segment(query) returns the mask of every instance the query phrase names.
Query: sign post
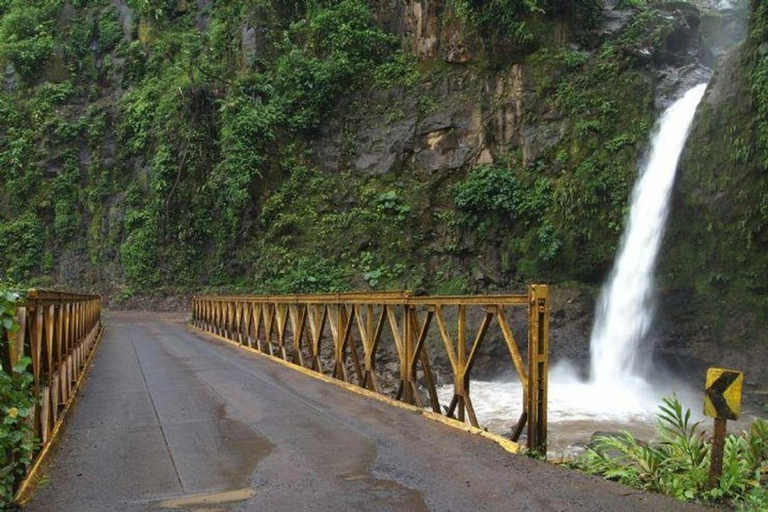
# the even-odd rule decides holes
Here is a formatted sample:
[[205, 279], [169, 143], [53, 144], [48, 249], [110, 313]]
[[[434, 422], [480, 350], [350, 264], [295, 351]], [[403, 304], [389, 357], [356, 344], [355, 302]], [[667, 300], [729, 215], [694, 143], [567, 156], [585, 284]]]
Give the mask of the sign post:
[[738, 419], [740, 412], [743, 373], [738, 371], [716, 368], [709, 368], [706, 377], [704, 411], [706, 415], [714, 418], [714, 431], [712, 440], [710, 472], [709, 477], [709, 484], [711, 488], [718, 486], [722, 474], [723, 456], [727, 419]]

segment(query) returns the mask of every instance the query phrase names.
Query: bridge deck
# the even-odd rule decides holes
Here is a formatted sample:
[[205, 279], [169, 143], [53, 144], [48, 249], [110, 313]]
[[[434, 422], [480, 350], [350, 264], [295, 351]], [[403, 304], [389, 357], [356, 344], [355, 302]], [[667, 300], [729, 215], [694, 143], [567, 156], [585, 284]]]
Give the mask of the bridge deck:
[[491, 442], [430, 421], [412, 413], [313, 379], [260, 357], [189, 332], [178, 317], [138, 313], [112, 313], [106, 321], [107, 329], [84, 392], [64, 433], [44, 482], [27, 508], [31, 511], [127, 511], [152, 509], [301, 511], [306, 510], [505, 510], [624, 510], [695, 510], [666, 497], [642, 493], [521, 456], [512, 456]]

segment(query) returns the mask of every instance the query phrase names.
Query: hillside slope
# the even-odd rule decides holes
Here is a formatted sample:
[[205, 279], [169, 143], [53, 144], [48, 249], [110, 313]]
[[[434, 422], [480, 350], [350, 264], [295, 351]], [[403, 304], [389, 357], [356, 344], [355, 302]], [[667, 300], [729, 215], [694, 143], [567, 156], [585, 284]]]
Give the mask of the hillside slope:
[[[6, 278], [32, 285], [77, 287], [98, 291], [120, 302], [162, 288], [166, 294], [185, 294], [207, 287], [254, 293], [409, 288], [444, 294], [518, 289], [532, 281], [557, 283], [553, 346], [557, 354], [584, 357], [594, 292], [609, 268], [623, 227], [629, 193], [656, 117], [668, 99], [707, 77], [723, 48], [739, 35], [723, 36], [720, 27], [733, 24], [733, 17], [679, 2], [649, 6], [633, 1], [614, 2], [543, 0], [523, 1], [410, 0], [397, 4], [359, 0], [296, 2], [257, 0], [205, 0], [0, 1], [0, 66], [4, 71], [0, 109], [0, 270]], [[671, 258], [667, 280], [678, 288], [721, 270], [701, 269], [681, 257]], [[704, 217], [684, 176], [675, 238], [688, 237], [685, 227]], [[695, 308], [667, 346], [684, 344], [700, 313]], [[765, 251], [749, 249], [740, 268], [764, 269]], [[736, 294], [764, 276], [758, 272], [729, 284]], [[724, 231], [735, 232], [741, 217], [722, 217]], [[764, 234], [765, 215], [747, 228]], [[732, 112], [751, 124], [753, 109]], [[743, 179], [763, 183], [765, 174], [753, 173]], [[696, 228], [695, 237], [708, 237], [708, 231]]]

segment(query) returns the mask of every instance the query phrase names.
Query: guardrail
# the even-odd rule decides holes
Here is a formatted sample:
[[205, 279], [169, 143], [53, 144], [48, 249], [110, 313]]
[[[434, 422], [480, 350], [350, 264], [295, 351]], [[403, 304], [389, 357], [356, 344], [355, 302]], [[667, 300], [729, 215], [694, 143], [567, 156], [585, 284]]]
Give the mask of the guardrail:
[[44, 453], [54, 436], [54, 431], [62, 419], [66, 408], [71, 404], [86, 367], [86, 363], [98, 339], [101, 329], [100, 297], [96, 295], [86, 295], [40, 290], [31, 290], [27, 293], [26, 300], [17, 307], [16, 314], [19, 329], [14, 333], [6, 331], [8, 351], [3, 357], [13, 367], [24, 357], [31, 357], [32, 389], [38, 401], [30, 418], [34, 431], [41, 444], [39, 453]]
[[[511, 364], [520, 380], [523, 391], [522, 412], [510, 438], [517, 443], [527, 423], [527, 448], [545, 452], [547, 439], [547, 404], [549, 293], [546, 285], [531, 285], [527, 295], [446, 296], [414, 296], [407, 292], [264, 296], [200, 296], [193, 299], [193, 325], [200, 329], [312, 370], [378, 392], [377, 351], [383, 340], [394, 345], [398, 360], [399, 383], [395, 399], [443, 414], [438, 394], [428, 346], [441, 348], [453, 377], [453, 393], [444, 415], [462, 422], [467, 418], [474, 427], [479, 427], [470, 392], [470, 376], [483, 343], [494, 323], [508, 350]], [[527, 308], [527, 361], [523, 358], [508, 317], [511, 308]], [[327, 340], [333, 343], [329, 361], [323, 362], [320, 355]], [[419, 375], [428, 395], [426, 402], [420, 390]], [[472, 335], [472, 344], [468, 344], [468, 334]]]

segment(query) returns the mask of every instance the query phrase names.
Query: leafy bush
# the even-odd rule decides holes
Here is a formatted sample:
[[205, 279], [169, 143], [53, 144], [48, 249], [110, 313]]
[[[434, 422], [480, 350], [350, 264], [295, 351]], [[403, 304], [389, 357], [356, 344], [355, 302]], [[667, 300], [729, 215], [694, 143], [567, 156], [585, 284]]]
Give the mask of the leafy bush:
[[117, 11], [113, 9], [102, 16], [98, 22], [98, 30], [100, 50], [105, 52], [110, 51], [116, 47], [121, 41], [123, 37], [123, 31]]
[[[11, 221], [0, 220], [0, 270], [0, 278], [4, 277], [16, 280], [25, 279], [31, 276], [35, 271], [40, 269], [42, 255], [44, 251], [44, 244], [45, 230], [39, 218], [32, 213], [26, 213]], [[1, 275], [4, 270], [5, 276]]]
[[212, 179], [214, 187], [225, 201], [223, 208], [230, 232], [234, 232], [238, 227], [240, 218], [250, 199], [250, 186], [254, 180], [263, 176], [267, 162], [267, 147], [275, 140], [276, 130], [281, 114], [273, 105], [264, 105], [243, 94], [233, 94], [221, 107], [222, 122], [221, 127], [221, 141], [223, 157], [217, 166]]
[[0, 367], [0, 433], [0, 509], [12, 504], [15, 487], [25, 474], [32, 460], [36, 446], [29, 420], [35, 403], [31, 388], [33, 377], [28, 370], [31, 360], [27, 357], [23, 358], [12, 369], [7, 358], [8, 350], [6, 332], [14, 332], [19, 329], [15, 319], [15, 308], [22, 298], [0, 282], [0, 350], [3, 355]]
[[384, 32], [376, 26], [370, 6], [366, 3], [358, 0], [343, 0], [333, 5], [322, 6], [318, 4], [311, 4], [309, 11], [309, 36], [318, 58], [334, 58], [346, 61], [354, 67], [362, 66], [367, 62], [384, 60], [397, 48], [398, 40], [394, 35]]
[[768, 507], [768, 497], [763, 486], [766, 482], [764, 475], [768, 469], [768, 423], [759, 419], [752, 424], [750, 430], [739, 435], [728, 435], [725, 444], [723, 472], [719, 487], [708, 489], [708, 473], [710, 464], [711, 442], [707, 440], [698, 422], [692, 423], [690, 410], [684, 410], [677, 398], [666, 398], [660, 406], [658, 417], [659, 442], [650, 444], [639, 441], [628, 433], [617, 436], [598, 437], [593, 445], [571, 465], [576, 468], [637, 488], [664, 493], [685, 501], [695, 500], [713, 503], [724, 501], [735, 505], [742, 504], [747, 508], [757, 506]]
[[359, 0], [344, 0], [335, 4], [311, 4], [306, 19], [293, 24], [290, 31], [294, 40], [275, 64], [273, 81], [274, 87], [274, 99], [284, 106], [289, 127], [297, 131], [315, 127], [319, 124], [321, 117], [340, 95], [351, 92], [369, 74], [375, 71], [377, 64], [389, 62], [397, 47], [397, 38], [383, 31], [375, 25], [372, 11], [366, 3]]
[[410, 212], [410, 206], [404, 203], [395, 190], [390, 190], [378, 196], [376, 203], [376, 211], [384, 217], [382, 218], [390, 218], [400, 223], [402, 223]]
[[130, 210], [126, 216], [126, 228], [130, 232], [120, 248], [120, 256], [127, 280], [138, 287], [146, 289], [158, 284], [160, 280], [160, 274], [156, 264], [158, 255], [158, 227], [152, 215], [144, 210]]
[[487, 2], [475, 0], [454, 0], [453, 4], [457, 14], [466, 22], [471, 23], [482, 36], [489, 42], [501, 40], [509, 40], [522, 44], [529, 43], [533, 40], [534, 36], [525, 22], [525, 15], [534, 12], [543, 12], [546, 2], [542, 0], [517, 0], [513, 1], [493, 0]]
[[[487, 44], [492, 44], [509, 41], [521, 46], [529, 45], [536, 40], [537, 28], [531, 23], [536, 21], [534, 14], [553, 13], [563, 8], [558, 1], [545, 0], [452, 0], [452, 6], [459, 18], [472, 25]], [[574, 26], [584, 30], [591, 28], [597, 22], [602, 4], [595, 0], [576, 0], [570, 4], [573, 10]]]
[[57, 2], [48, 1], [32, 7], [26, 2], [14, 2], [8, 11], [0, 18], [0, 56], [12, 62], [17, 72], [27, 79], [31, 78], [53, 54], [54, 48], [54, 39], [50, 29]]
[[466, 214], [471, 223], [475, 224], [479, 223], [482, 217], [492, 215], [510, 219], [514, 218], [519, 210], [521, 199], [521, 188], [517, 177], [507, 169], [492, 167], [479, 167], [469, 173], [466, 179], [458, 184], [454, 189], [455, 193], [454, 201], [457, 208]]
[[166, 18], [174, 12], [177, 3], [176, 0], [129, 0], [128, 5], [137, 11], [141, 15], [150, 17], [159, 20]]
[[271, 289], [281, 293], [327, 293], [340, 292], [347, 289], [347, 275], [339, 266], [318, 255], [314, 257], [302, 257], [290, 264], [285, 268], [279, 270], [269, 283]]

